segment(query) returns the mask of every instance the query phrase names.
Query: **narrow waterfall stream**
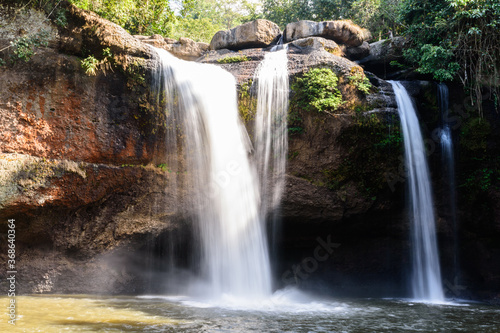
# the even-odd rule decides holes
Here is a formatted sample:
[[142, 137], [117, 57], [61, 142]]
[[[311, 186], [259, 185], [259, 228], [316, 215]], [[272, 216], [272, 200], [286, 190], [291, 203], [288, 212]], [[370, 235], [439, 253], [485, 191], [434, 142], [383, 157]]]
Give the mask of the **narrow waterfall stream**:
[[267, 53], [255, 72], [254, 81], [258, 84], [257, 95], [257, 108], [255, 126], [255, 139], [256, 159], [259, 177], [259, 183], [262, 199], [260, 209], [261, 219], [265, 220], [271, 212], [271, 255], [275, 258], [278, 233], [278, 211], [284, 188], [288, 144], [287, 123], [289, 88], [288, 71], [287, 46], [281, 46], [281, 50], [274, 46], [271, 52]]
[[454, 285], [458, 285], [459, 271], [458, 254], [459, 250], [458, 245], [457, 204], [456, 194], [455, 171], [455, 162], [453, 141], [451, 125], [450, 123], [451, 119], [449, 113], [449, 91], [447, 85], [441, 82], [438, 86], [438, 98], [441, 114], [441, 133], [440, 137], [442, 160], [443, 175], [446, 188], [444, 193], [448, 196], [447, 209], [447, 213], [450, 219], [453, 230], [453, 280]]
[[408, 177], [407, 182], [409, 190], [409, 197], [411, 228], [412, 254], [412, 281], [413, 297], [419, 300], [435, 302], [444, 302], [444, 295], [442, 287], [436, 232], [432, 190], [424, 143], [415, 109], [408, 93], [401, 82], [389, 81], [393, 87], [396, 97], [404, 139], [406, 164]]
[[188, 180], [192, 187], [191, 202], [199, 233], [201, 245], [201, 274], [208, 284], [204, 289], [208, 297], [216, 298], [227, 295], [248, 300], [255, 300], [269, 297], [271, 293], [271, 277], [264, 223], [259, 213], [260, 196], [256, 170], [249, 161], [248, 154], [251, 148], [248, 135], [238, 116], [235, 79], [230, 73], [214, 65], [202, 64], [180, 60], [163, 50], [157, 49], [158, 58], [158, 66], [156, 74], [156, 84], [166, 103], [167, 124], [172, 132], [167, 139], [180, 138], [182, 142], [173, 141], [175, 145], [182, 145], [186, 161]]

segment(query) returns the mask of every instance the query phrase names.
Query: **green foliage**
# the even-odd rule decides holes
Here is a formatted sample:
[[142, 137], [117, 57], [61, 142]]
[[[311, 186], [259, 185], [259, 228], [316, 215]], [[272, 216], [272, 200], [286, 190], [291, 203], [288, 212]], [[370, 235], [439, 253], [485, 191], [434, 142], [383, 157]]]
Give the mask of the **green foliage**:
[[223, 64], [232, 63], [236, 63], [248, 61], [251, 60], [245, 55], [236, 55], [232, 56], [228, 56], [218, 59], [217, 62]]
[[162, 164], [158, 164], [157, 167], [158, 168], [162, 170], [164, 172], [169, 171], [167, 172], [171, 172], [171, 170], [169, 169], [167, 164], [165, 163], [160, 163]]
[[500, 27], [500, 3], [495, 0], [435, 0], [429, 1], [406, 0], [402, 2], [401, 19], [406, 26], [405, 32], [409, 42], [409, 49], [405, 51], [405, 59], [416, 68], [418, 72], [431, 75], [435, 79], [441, 81], [459, 79], [473, 94], [480, 116], [482, 113], [481, 87], [486, 85], [490, 89], [498, 91], [500, 84], [500, 35], [498, 31]]
[[46, 31], [41, 31], [34, 35], [21, 37], [15, 40], [10, 43], [13, 50], [12, 61], [21, 60], [28, 62], [31, 58], [36, 52], [36, 48], [42, 46], [47, 46], [48, 44], [49, 33]]
[[150, 0], [146, 1], [136, 0], [104, 0], [100, 1], [84, 0], [71, 0], [75, 5], [83, 9], [93, 11], [102, 17], [111, 21], [123, 27], [132, 34], [142, 34], [149, 35], [156, 34], [168, 35], [171, 31], [172, 23], [175, 19], [174, 11], [171, 9], [169, 0]]
[[483, 192], [488, 190], [492, 184], [494, 178], [495, 170], [487, 168], [483, 168], [476, 170], [471, 174], [467, 178], [464, 183], [459, 186], [464, 187], [470, 191], [476, 192], [481, 191]]
[[363, 93], [364, 94], [369, 94], [372, 87], [372, 86], [369, 80], [364, 74], [362, 70], [363, 69], [357, 70], [357, 66], [356, 66], [351, 69], [351, 75], [348, 76], [348, 80], [350, 84], [354, 85], [357, 89], [359, 91]]
[[254, 95], [253, 97], [251, 93], [251, 89], [253, 82], [252, 78], [246, 82], [242, 83], [239, 87], [238, 92], [238, 108], [241, 119], [246, 123], [248, 123], [254, 119], [256, 107], [256, 99]]
[[432, 74], [433, 79], [441, 82], [444, 81], [452, 81], [460, 67], [458, 63], [454, 61], [454, 55], [453, 50], [444, 48], [441, 46], [437, 46], [430, 44], [423, 44], [419, 50], [413, 49], [404, 50], [404, 56], [409, 60], [418, 63], [417, 72], [424, 74]]
[[113, 60], [113, 56], [111, 52], [109, 47], [102, 50], [102, 58], [103, 59], [99, 60], [92, 55], [90, 55], [84, 59], [81, 60], [81, 65], [87, 75], [92, 76], [97, 75], [97, 71], [101, 69], [104, 73], [108, 70], [112, 70]]
[[306, 72], [300, 77], [296, 78], [291, 87], [295, 94], [293, 103], [296, 103], [305, 110], [330, 113], [329, 112], [337, 110], [343, 103], [341, 94], [337, 86], [338, 82], [338, 78], [332, 70], [328, 68], [313, 68]]
[[54, 17], [53, 19], [54, 23], [60, 27], [66, 27], [68, 23], [67, 20], [66, 13], [67, 15], [67, 10], [65, 9], [57, 9], [54, 15]]
[[339, 19], [349, 17], [349, 7], [353, 0], [313, 0], [309, 1], [295, 0], [263, 0], [263, 17], [276, 23], [283, 29], [287, 24], [299, 20], [311, 20], [318, 21]]
[[81, 65], [87, 75], [91, 76], [95, 76], [97, 74], [98, 66], [100, 62], [93, 56], [91, 55], [86, 58], [82, 60], [81, 61]]
[[371, 32], [374, 39], [388, 38], [391, 34], [395, 35], [403, 31], [403, 27], [400, 22], [399, 12], [402, 0], [353, 0], [347, 17], [360, 26], [367, 29]]

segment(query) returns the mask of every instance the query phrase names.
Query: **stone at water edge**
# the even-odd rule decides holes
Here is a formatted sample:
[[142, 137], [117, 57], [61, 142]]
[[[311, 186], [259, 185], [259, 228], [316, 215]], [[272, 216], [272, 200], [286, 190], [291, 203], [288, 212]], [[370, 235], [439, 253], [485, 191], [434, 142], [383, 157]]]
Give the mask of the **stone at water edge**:
[[276, 42], [281, 34], [280, 28], [274, 23], [270, 21], [262, 19], [258, 19], [238, 26], [229, 30], [222, 30], [217, 32], [212, 39], [210, 45], [210, 49], [213, 50], [226, 49], [237, 50], [249, 48], [269, 47], [274, 42]]
[[300, 21], [287, 24], [284, 34], [286, 42], [290, 42], [298, 39], [315, 36], [321, 37], [335, 41], [337, 43], [346, 45], [352, 47], [360, 46], [366, 40], [371, 36], [368, 30], [360, 28], [360, 27], [347, 20], [317, 22], [305, 20]]

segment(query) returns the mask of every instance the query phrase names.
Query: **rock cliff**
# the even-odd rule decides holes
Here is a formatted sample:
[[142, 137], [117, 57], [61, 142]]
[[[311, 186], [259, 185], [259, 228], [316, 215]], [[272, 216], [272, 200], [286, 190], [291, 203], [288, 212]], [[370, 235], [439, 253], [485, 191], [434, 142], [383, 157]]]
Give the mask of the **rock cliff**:
[[[255, 48], [236, 51], [194, 44], [187, 40], [176, 42], [157, 36], [135, 38], [116, 25], [66, 3], [68, 25], [62, 28], [45, 19], [42, 13], [1, 7], [0, 47], [22, 39], [34, 41], [31, 55], [28, 60], [15, 58], [11, 48], [2, 51], [2, 59], [10, 59], [0, 69], [0, 234], [5, 238], [7, 219], [16, 219], [20, 293], [136, 293], [163, 290], [148, 288], [146, 271], [163, 266], [164, 254], [176, 246], [179, 266], [188, 266], [193, 243], [190, 214], [185, 202], [191, 190], [188, 186], [173, 186], [174, 181], [184, 185], [183, 175], [174, 176], [165, 163], [169, 156], [180, 158], [177, 151], [166, 151], [164, 119], [156, 104], [156, 96], [151, 88], [154, 53], [148, 44], [177, 50], [183, 57], [219, 65], [237, 77], [240, 115], [252, 137], [255, 109], [255, 71], [268, 49]], [[322, 31], [298, 33], [292, 25], [284, 34], [290, 34], [288, 69], [292, 85], [311, 68], [329, 68], [338, 76], [343, 105], [334, 113], [313, 112], [297, 106], [298, 89], [291, 89], [289, 152], [285, 194], [279, 215], [282, 219], [275, 270], [278, 286], [288, 283], [282, 276], [309, 255], [321, 240], [338, 244], [328, 261], [299, 281], [306, 288], [319, 281], [341, 293], [384, 296], [404, 294], [409, 245], [407, 239], [408, 225], [404, 216], [404, 181], [399, 181], [404, 165], [401, 158], [401, 136], [394, 98], [390, 85], [346, 58], [360, 59], [370, 51], [361, 33], [350, 35], [348, 29], [335, 41], [324, 38], [333, 25], [325, 23]], [[259, 48], [274, 43], [280, 32], [271, 26], [272, 33], [264, 36]], [[369, 91], [359, 91], [355, 77], [371, 79]], [[91, 56], [95, 58], [95, 75], [81, 64]], [[23, 29], [30, 21], [33, 28], [29, 33]], [[4, 260], [7, 252], [1, 247], [0, 259]], [[240, 31], [225, 35], [246, 35]], [[490, 285], [496, 279], [489, 274]]]

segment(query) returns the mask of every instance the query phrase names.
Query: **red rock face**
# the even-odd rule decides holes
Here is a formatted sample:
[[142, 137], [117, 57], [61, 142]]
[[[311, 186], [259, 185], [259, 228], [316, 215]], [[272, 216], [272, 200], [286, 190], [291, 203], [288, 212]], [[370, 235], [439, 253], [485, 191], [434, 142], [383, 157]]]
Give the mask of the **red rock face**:
[[0, 72], [0, 80], [4, 82], [4, 87], [0, 92], [0, 148], [2, 153], [19, 153], [46, 158], [67, 159], [95, 163], [136, 164], [146, 164], [153, 159], [154, 142], [147, 142], [145, 133], [141, 130], [141, 123], [135, 118], [139, 113], [137, 105], [131, 104], [126, 87], [127, 78], [119, 73], [89, 77], [83, 73], [76, 58], [58, 54], [53, 51], [48, 50], [37, 55], [28, 63], [21, 63]]

